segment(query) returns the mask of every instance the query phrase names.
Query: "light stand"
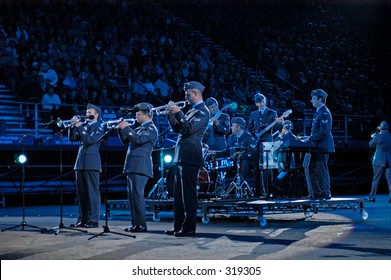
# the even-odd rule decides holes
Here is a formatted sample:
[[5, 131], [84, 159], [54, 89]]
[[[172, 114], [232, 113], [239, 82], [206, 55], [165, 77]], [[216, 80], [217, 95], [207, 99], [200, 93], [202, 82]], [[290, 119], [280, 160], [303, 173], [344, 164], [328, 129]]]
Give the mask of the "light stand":
[[237, 160], [237, 168], [236, 173], [237, 173], [233, 180], [228, 187], [225, 193], [225, 196], [228, 196], [230, 192], [234, 189], [235, 189], [235, 198], [252, 197], [254, 196], [254, 192], [251, 189], [251, 188], [247, 182], [240, 173], [240, 168], [241, 156], [240, 154]]
[[67, 127], [61, 130], [55, 134], [54, 135], [54, 136], [58, 135], [60, 138], [60, 222], [58, 226], [47, 230], [48, 231], [54, 231], [55, 236], [56, 235], [63, 229], [72, 230], [87, 233], [89, 231], [80, 229], [69, 227], [64, 226], [63, 219], [63, 132], [67, 130], [69, 128]]
[[[13, 226], [5, 229], [2, 229], [1, 232], [2, 232], [20, 227], [22, 227], [22, 231], [26, 227], [28, 227], [38, 229], [42, 232], [46, 231], [47, 229], [32, 225], [27, 224], [26, 220], [25, 219], [25, 192], [24, 188], [25, 180], [25, 167], [26, 161], [24, 162], [20, 162], [22, 170], [22, 176], [20, 186], [20, 188], [22, 196], [22, 221], [20, 225]], [[24, 156], [25, 149], [24, 145], [26, 144], [24, 142], [25, 138], [29, 135], [23, 135], [18, 141], [22, 143], [22, 148], [23, 154]], [[27, 159], [28, 158], [24, 159], [27, 160]]]
[[97, 144], [103, 140], [105, 141], [105, 169], [104, 167], [105, 173], [105, 224], [103, 227], [103, 231], [99, 233], [94, 235], [87, 240], [90, 240], [98, 236], [102, 236], [106, 233], [111, 233], [124, 236], [136, 238], [136, 236], [111, 231], [108, 226], [108, 217], [109, 215], [108, 204], [108, 155], [107, 138], [109, 133], [115, 129], [118, 125], [110, 128], [97, 140]]

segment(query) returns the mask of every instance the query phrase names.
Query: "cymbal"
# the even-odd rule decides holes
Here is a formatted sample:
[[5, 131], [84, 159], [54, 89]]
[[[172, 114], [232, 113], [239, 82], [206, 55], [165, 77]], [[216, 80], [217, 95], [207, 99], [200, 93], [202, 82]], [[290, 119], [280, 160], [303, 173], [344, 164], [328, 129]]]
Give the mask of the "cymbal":
[[215, 153], [222, 152], [225, 150], [210, 150], [207, 152], [211, 153]]
[[174, 146], [170, 147], [166, 147], [152, 150], [155, 151], [162, 151], [170, 149], [174, 149], [176, 147]]
[[229, 150], [234, 150], [238, 151], [248, 149], [245, 147], [238, 147], [234, 146], [236, 147], [230, 147]]

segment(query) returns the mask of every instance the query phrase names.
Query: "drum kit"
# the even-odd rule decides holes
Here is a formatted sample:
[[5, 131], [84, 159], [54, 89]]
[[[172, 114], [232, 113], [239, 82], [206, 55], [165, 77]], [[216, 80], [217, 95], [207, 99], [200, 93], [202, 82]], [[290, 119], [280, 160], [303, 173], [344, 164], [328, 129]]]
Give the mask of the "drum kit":
[[[220, 157], [216, 156], [223, 151], [217, 151], [209, 150], [208, 144], [202, 144], [202, 151], [206, 166], [200, 167], [197, 179], [197, 195], [199, 199], [222, 198], [244, 198], [253, 197], [254, 193], [252, 189], [245, 179], [240, 173], [241, 169], [241, 156], [235, 156], [236, 160], [231, 157]], [[160, 179], [148, 196], [149, 198], [162, 199], [169, 199], [172, 195], [172, 190], [170, 190], [170, 186], [172, 178], [172, 170], [168, 170], [166, 176]], [[268, 152], [264, 154], [265, 159], [263, 161], [266, 166], [263, 167], [264, 169], [277, 168], [274, 152], [277, 147], [271, 144], [272, 148]], [[245, 147], [229, 147], [230, 154], [239, 155], [247, 150]], [[225, 178], [228, 171], [233, 171], [236, 173], [231, 183], [226, 187]]]
[[[220, 157], [216, 156], [222, 151], [209, 151], [207, 145], [204, 143], [204, 149], [207, 150], [207, 156], [204, 152], [205, 167], [201, 168], [199, 174], [197, 192], [199, 198], [228, 198], [233, 197], [238, 198], [249, 197], [253, 197], [254, 193], [249, 185], [240, 173], [240, 165], [241, 159], [240, 154], [246, 151], [246, 147], [233, 147], [229, 148], [231, 154], [237, 155], [236, 166], [236, 174], [231, 183], [226, 187], [225, 181], [226, 173], [231, 170], [234, 170], [235, 166], [235, 160], [231, 157]], [[211, 185], [210, 175], [211, 174], [215, 179]], [[208, 178], [207, 183], [204, 179], [207, 175]]]

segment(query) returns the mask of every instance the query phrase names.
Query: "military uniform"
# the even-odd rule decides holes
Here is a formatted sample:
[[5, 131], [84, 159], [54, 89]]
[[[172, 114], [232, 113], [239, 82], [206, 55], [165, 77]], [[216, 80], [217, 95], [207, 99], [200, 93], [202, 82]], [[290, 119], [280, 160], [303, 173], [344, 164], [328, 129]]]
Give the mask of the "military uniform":
[[[243, 132], [239, 137], [233, 134], [229, 135], [227, 141], [227, 145], [229, 153], [232, 158], [236, 152], [240, 153], [240, 171], [239, 169], [240, 174], [245, 180], [249, 180], [250, 176], [251, 162], [256, 152], [257, 142], [255, 138], [252, 134], [247, 131], [243, 131]], [[245, 149], [240, 149], [236, 150], [235, 147], [240, 147]]]
[[[253, 162], [254, 168], [254, 173], [256, 189], [256, 194], [263, 196], [268, 195], [268, 191], [266, 188], [266, 180], [268, 180], [268, 175], [267, 177], [268, 170], [261, 172], [262, 159], [261, 155], [263, 155], [263, 147], [262, 142], [270, 142], [273, 140], [272, 137], [273, 130], [276, 131], [280, 128], [281, 124], [276, 124], [262, 135], [260, 134], [262, 130], [273, 122], [274, 122], [277, 117], [277, 112], [267, 107], [265, 107], [263, 111], [258, 110], [251, 112], [247, 129], [257, 138], [258, 142], [257, 147], [257, 151], [255, 154]], [[255, 95], [254, 100], [255, 102], [259, 102], [266, 101], [266, 97], [259, 93]]]
[[384, 125], [384, 130], [387, 130], [379, 134], [376, 134], [373, 139], [369, 143], [370, 148], [376, 148], [372, 163], [373, 169], [373, 177], [371, 191], [367, 200], [375, 202], [375, 198], [381, 177], [385, 173], [386, 179], [388, 184], [389, 192], [389, 201], [391, 204], [391, 133], [388, 131], [388, 124], [386, 122], [382, 122], [381, 127]]
[[308, 139], [309, 142], [313, 142], [320, 152], [311, 153], [311, 157], [309, 165], [309, 169], [311, 185], [313, 189], [314, 195], [317, 198], [328, 198], [331, 196], [330, 187], [330, 179], [328, 165], [329, 153], [333, 153], [335, 152], [333, 136], [331, 132], [332, 128], [332, 117], [330, 112], [325, 104], [318, 108], [313, 118], [312, 125], [311, 134]]
[[249, 119], [248, 128], [249, 131], [255, 136], [256, 136], [259, 142], [271, 142], [272, 140], [272, 130], [276, 130], [281, 126], [278, 124], [274, 125], [277, 127], [274, 127], [268, 131], [266, 131], [263, 135], [259, 135], [263, 128], [267, 127], [270, 124], [277, 118], [277, 113], [276, 111], [266, 107], [263, 113], [262, 114], [259, 110], [251, 112]]
[[69, 131], [69, 138], [73, 141], [79, 141], [81, 142], [74, 167], [76, 178], [76, 190], [79, 203], [79, 213], [78, 222], [83, 224], [92, 223], [98, 224], [101, 200], [99, 189], [99, 180], [101, 169], [101, 160], [99, 151], [100, 145], [99, 139], [103, 136], [104, 132], [99, 123], [97, 122], [87, 124], [77, 127], [72, 127]]
[[178, 137], [175, 150], [174, 161], [175, 165], [174, 170], [174, 223], [174, 231], [177, 232], [181, 230], [184, 232], [195, 232], [196, 228], [197, 208], [197, 194], [196, 185], [198, 173], [201, 166], [204, 166], [204, 159], [202, 151], [202, 140], [210, 118], [209, 111], [203, 101], [193, 107], [185, 115], [181, 110], [177, 113], [168, 115], [169, 122], [174, 132], [178, 133]]
[[214, 124], [211, 119], [208, 125], [207, 129], [203, 138], [203, 143], [208, 145], [209, 150], [220, 151], [225, 150], [227, 146], [226, 141], [226, 136], [229, 132], [230, 128], [230, 119], [229, 115], [221, 112], [222, 111], [217, 111], [214, 117], [217, 115], [217, 120], [219, 121], [219, 125]]
[[157, 129], [152, 120], [143, 123], [135, 129], [133, 129], [129, 126], [118, 130], [118, 134], [122, 143], [128, 146], [123, 172], [127, 177], [127, 186], [129, 205], [131, 212], [131, 218], [133, 226], [142, 226], [146, 228], [145, 204], [144, 191], [145, 186], [149, 178], [153, 178], [153, 164], [151, 155], [157, 139], [158, 133]]

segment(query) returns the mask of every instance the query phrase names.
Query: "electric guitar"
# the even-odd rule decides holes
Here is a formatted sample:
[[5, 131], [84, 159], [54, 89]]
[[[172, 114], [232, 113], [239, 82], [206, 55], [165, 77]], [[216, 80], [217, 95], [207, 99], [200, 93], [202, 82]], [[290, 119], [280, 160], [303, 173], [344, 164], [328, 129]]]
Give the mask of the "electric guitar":
[[210, 119], [209, 124], [211, 126], [213, 126], [213, 123], [216, 119], [217, 121], [219, 117], [220, 117], [224, 110], [229, 109], [227, 108], [231, 107], [231, 103], [226, 105], [223, 108], [217, 112], [215, 116]]
[[[257, 138], [257, 140], [261, 139], [261, 137], [277, 123], [277, 120], [274, 120], [273, 122], [269, 124], [269, 125], [259, 132], [255, 132], [255, 134]], [[280, 117], [285, 118], [289, 116], [292, 112], [292, 111], [293, 110], [289, 109], [283, 113]]]

